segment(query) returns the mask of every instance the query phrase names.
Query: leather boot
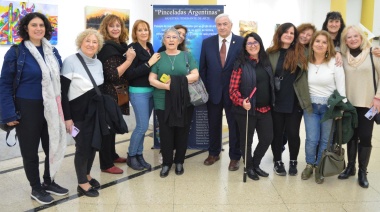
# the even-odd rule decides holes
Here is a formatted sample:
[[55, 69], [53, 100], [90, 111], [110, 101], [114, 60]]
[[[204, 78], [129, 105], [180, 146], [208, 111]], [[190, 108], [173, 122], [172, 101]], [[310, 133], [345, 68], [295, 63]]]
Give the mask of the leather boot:
[[149, 170], [151, 169], [151, 164], [147, 163], [144, 158], [143, 155], [136, 155], [136, 157], [141, 166], [143, 166], [145, 168]]
[[356, 173], [355, 163], [356, 161], [357, 149], [358, 141], [356, 140], [350, 140], [347, 144], [347, 149], [348, 163], [346, 168], [343, 172], [339, 174], [338, 179], [347, 179], [351, 176], [354, 176]]
[[360, 186], [364, 188], [368, 188], [369, 187], [369, 183], [367, 179], [367, 168], [369, 161], [371, 153], [372, 147], [361, 147], [359, 144], [358, 149], [358, 161], [359, 165], [358, 178], [358, 182]]
[[130, 156], [128, 153], [127, 161], [127, 165], [130, 167], [135, 170], [143, 170], [144, 168], [139, 162], [136, 157], [137, 156]]

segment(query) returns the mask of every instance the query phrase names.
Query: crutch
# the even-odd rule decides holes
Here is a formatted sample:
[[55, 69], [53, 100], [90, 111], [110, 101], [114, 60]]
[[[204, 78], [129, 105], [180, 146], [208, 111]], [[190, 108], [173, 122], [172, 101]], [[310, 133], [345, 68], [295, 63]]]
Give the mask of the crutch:
[[[246, 115], [246, 126], [245, 143], [245, 148], [244, 165], [244, 169], [243, 180], [244, 184], [246, 182], [247, 172], [247, 165], [246, 167], [247, 161], [247, 146], [248, 130], [248, 114], [249, 110], [247, 110]], [[250, 100], [254, 94], [256, 90], [256, 86], [252, 91], [249, 97]]]

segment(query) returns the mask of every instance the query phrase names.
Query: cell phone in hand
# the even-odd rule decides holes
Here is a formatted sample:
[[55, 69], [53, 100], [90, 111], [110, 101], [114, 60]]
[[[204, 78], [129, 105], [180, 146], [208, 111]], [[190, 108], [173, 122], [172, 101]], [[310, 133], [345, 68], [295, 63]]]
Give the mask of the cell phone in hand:
[[80, 131], [77, 127], [73, 126], [72, 125], [72, 129], [71, 134], [74, 139], [76, 136], [77, 136]]
[[369, 111], [365, 114], [365, 116], [368, 120], [372, 120], [372, 119], [378, 112], [376, 108], [375, 107], [371, 107]]

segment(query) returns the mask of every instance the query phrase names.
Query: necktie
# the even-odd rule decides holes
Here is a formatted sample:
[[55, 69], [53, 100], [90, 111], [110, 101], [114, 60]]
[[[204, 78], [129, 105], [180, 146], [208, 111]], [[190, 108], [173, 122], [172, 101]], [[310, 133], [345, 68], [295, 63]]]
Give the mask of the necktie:
[[223, 42], [220, 50], [220, 55], [222, 68], [223, 68], [225, 64], [226, 54], [226, 43], [225, 45], [226, 39], [223, 39], [222, 42]]

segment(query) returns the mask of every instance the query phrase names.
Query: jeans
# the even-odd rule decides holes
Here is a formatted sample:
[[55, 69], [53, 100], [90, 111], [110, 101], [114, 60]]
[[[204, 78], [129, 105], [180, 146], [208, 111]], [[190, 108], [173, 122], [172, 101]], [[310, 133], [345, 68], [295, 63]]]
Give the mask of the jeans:
[[[306, 161], [308, 164], [317, 165], [319, 164], [322, 154], [323, 150], [326, 149], [331, 129], [333, 121], [331, 118], [321, 123], [321, 120], [328, 109], [327, 105], [324, 105], [312, 103], [313, 112], [309, 113], [304, 109], [304, 118], [306, 133], [306, 141], [305, 145]], [[318, 154], [316, 157], [317, 150], [318, 146]]]
[[142, 155], [143, 149], [143, 145], [145, 134], [149, 126], [149, 121], [153, 108], [153, 99], [152, 92], [148, 92], [146, 93], [130, 93], [130, 101], [132, 105], [135, 114], [136, 122], [136, 127], [133, 132], [130, 139], [130, 143], [128, 151], [129, 156]]

